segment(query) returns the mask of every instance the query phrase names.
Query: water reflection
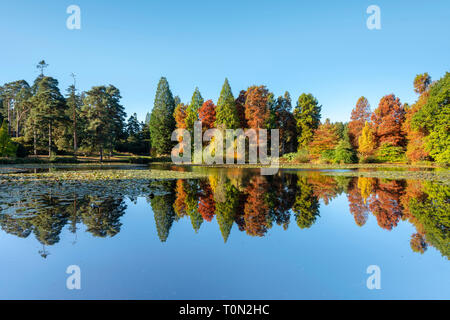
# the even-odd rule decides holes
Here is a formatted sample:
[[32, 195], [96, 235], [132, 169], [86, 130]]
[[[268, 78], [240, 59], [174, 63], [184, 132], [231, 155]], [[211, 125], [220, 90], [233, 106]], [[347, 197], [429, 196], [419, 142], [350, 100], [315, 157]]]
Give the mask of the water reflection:
[[[347, 197], [350, 212], [359, 228], [364, 226], [371, 214], [376, 218], [379, 227], [388, 231], [396, 228], [400, 221], [407, 221], [415, 226], [416, 232], [410, 236], [411, 250], [422, 254], [431, 246], [439, 250], [442, 255], [449, 258], [450, 212], [449, 194], [450, 190], [448, 186], [432, 182], [384, 180], [369, 178], [330, 177], [317, 172], [280, 173], [274, 176], [263, 176], [249, 172], [227, 170], [219, 170], [209, 175], [207, 180], [149, 180], [146, 198], [153, 212], [158, 236], [161, 242], [169, 241], [171, 227], [181, 219], [189, 219], [195, 232], [201, 232], [201, 225], [216, 220], [225, 243], [228, 239], [233, 226], [251, 237], [263, 237], [275, 224], [286, 230], [294, 219], [294, 228], [305, 229], [311, 228], [320, 218], [320, 205], [328, 206], [333, 199], [342, 194]], [[66, 225], [75, 235], [81, 223], [89, 233], [96, 237], [113, 237], [119, 233], [122, 225], [120, 220], [126, 211], [126, 197], [134, 201], [142, 194], [130, 192], [126, 195], [115, 193], [108, 194], [107, 190], [90, 194], [59, 195], [55, 190], [47, 188], [28, 197], [14, 198], [3, 197], [1, 203], [0, 226], [4, 232], [23, 238], [34, 236], [43, 246], [39, 252], [44, 258], [49, 254], [48, 247], [60, 242], [60, 233]]]

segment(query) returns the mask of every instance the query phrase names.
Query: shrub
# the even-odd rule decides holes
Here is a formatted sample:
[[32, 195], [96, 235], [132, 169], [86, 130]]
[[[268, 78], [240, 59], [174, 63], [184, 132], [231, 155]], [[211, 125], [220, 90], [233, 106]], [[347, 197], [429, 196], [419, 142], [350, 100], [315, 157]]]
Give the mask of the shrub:
[[309, 162], [309, 155], [307, 150], [305, 149], [301, 149], [296, 152], [292, 153], [288, 153], [282, 156], [281, 161], [284, 162], [302, 163], [306, 163]]
[[326, 150], [322, 152], [320, 158], [319, 162], [322, 163], [332, 163], [334, 160], [334, 150], [330, 149], [332, 150]]
[[20, 158], [24, 158], [31, 154], [31, 149], [29, 149], [33, 147], [27, 144], [26, 143], [24, 137], [21, 137], [17, 138], [12, 138], [12, 141], [16, 144], [17, 148], [16, 156]]
[[385, 162], [406, 162], [406, 158], [404, 149], [401, 147], [391, 145], [393, 144], [387, 143], [383, 143], [379, 148], [376, 153], [376, 158], [378, 161]]
[[333, 162], [336, 163], [355, 163], [357, 160], [356, 155], [349, 141], [341, 139], [336, 148], [335, 147]]

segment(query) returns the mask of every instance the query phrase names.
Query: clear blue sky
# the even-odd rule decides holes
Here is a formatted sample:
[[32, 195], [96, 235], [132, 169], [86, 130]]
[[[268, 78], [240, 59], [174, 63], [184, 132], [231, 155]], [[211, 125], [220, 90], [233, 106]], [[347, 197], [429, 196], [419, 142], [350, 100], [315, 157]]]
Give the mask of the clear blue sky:
[[[59, 79], [62, 91], [71, 83], [70, 73], [76, 73], [80, 90], [88, 90], [92, 85], [113, 84], [121, 90], [124, 105], [128, 114], [136, 112], [141, 121], [152, 107], [157, 82], [161, 76], [167, 77], [174, 95], [179, 95], [184, 102], [189, 101], [194, 88], [198, 86], [204, 98], [217, 100], [224, 78], [228, 77], [235, 96], [242, 89], [254, 84], [264, 84], [277, 96], [288, 90], [295, 101], [302, 92], [309, 92], [315, 95], [323, 106], [323, 118], [328, 117], [335, 121], [347, 121], [358, 96], [365, 95], [374, 109], [384, 94], [395, 93], [404, 102], [412, 103], [416, 98], [412, 86], [414, 75], [427, 71], [435, 81], [450, 70], [450, 1], [363, 1], [284, 1], [248, 0], [242, 1], [92, 1], [88, 0], [54, 1], [25, 1], [18, 0], [0, 2], [0, 84], [23, 78], [31, 83], [38, 74], [34, 64], [44, 58], [50, 66], [45, 73]], [[66, 25], [66, 7], [76, 3], [81, 9], [81, 30], [67, 30]], [[381, 7], [381, 30], [368, 30], [366, 26], [366, 9], [371, 3]]]

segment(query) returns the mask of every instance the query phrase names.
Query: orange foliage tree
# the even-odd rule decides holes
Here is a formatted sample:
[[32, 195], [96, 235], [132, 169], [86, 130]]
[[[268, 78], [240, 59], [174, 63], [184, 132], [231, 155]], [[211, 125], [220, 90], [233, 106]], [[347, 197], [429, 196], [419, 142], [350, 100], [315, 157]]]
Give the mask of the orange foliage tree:
[[427, 134], [426, 130], [423, 128], [417, 128], [413, 129], [412, 124], [412, 119], [417, 112], [427, 103], [429, 95], [428, 89], [431, 79], [427, 73], [418, 75], [414, 80], [414, 91], [420, 95], [416, 103], [406, 110], [405, 121], [402, 129], [406, 132], [407, 142], [407, 146], [406, 155], [409, 160], [415, 162], [429, 159], [429, 154], [425, 148], [425, 138]]
[[245, 118], [247, 122], [249, 128], [265, 128], [269, 117], [268, 101], [269, 97], [269, 92], [265, 86], [253, 86], [248, 88], [246, 96], [245, 105]]
[[319, 125], [319, 126], [314, 132], [313, 139], [311, 143], [310, 141], [309, 147], [310, 155], [312, 159], [318, 159], [324, 151], [333, 150], [336, 146], [338, 144], [339, 138], [336, 127], [332, 124], [331, 124], [329, 119], [326, 119], [325, 123]]
[[358, 148], [359, 144], [358, 139], [362, 132], [365, 123], [369, 121], [371, 116], [371, 112], [369, 103], [367, 99], [363, 96], [358, 99], [355, 107], [351, 113], [351, 120], [348, 124], [348, 133], [351, 143], [354, 148]]
[[405, 119], [405, 110], [399, 99], [393, 94], [384, 96], [381, 100], [378, 107], [371, 116], [372, 124], [374, 131], [376, 142], [380, 145], [387, 143], [393, 146], [405, 146], [405, 134], [402, 127]]
[[215, 108], [216, 108], [212, 100], [208, 100], [203, 103], [203, 104], [199, 110], [199, 118], [202, 123], [202, 126], [203, 130], [214, 128], [214, 124], [216, 120], [216, 112]]

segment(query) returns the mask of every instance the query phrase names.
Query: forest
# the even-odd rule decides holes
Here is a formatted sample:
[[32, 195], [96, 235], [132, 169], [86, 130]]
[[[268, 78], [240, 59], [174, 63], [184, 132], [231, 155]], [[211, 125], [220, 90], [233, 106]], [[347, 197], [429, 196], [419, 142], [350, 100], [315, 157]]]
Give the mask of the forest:
[[346, 163], [435, 163], [447, 165], [450, 161], [450, 102], [450, 73], [446, 73], [440, 80], [433, 81], [428, 73], [418, 74], [413, 80], [412, 89], [417, 93], [417, 101], [411, 105], [404, 103], [393, 93], [383, 95], [374, 111], [364, 95], [357, 100], [348, 122], [335, 122], [321, 117], [322, 106], [316, 97], [309, 93], [301, 93], [294, 107], [289, 91], [277, 97], [265, 85], [253, 85], [242, 91], [235, 97], [227, 78], [224, 82], [217, 103], [203, 98], [198, 87], [194, 92], [190, 102], [183, 102], [171, 92], [167, 79], [163, 77], [159, 81], [152, 110], [148, 112], [144, 122], [140, 122], [135, 113], [128, 117], [122, 104], [120, 90], [113, 85], [93, 86], [90, 90], [81, 92], [77, 89], [75, 80], [63, 93], [58, 86], [58, 80], [45, 74], [48, 64], [43, 60], [36, 65], [40, 73], [31, 86], [25, 79], [6, 83], [0, 87], [0, 120], [2, 124], [0, 131], [0, 157], [23, 158], [47, 155], [50, 159], [58, 155], [78, 157], [89, 155], [98, 156], [100, 161], [115, 154], [139, 155], [157, 157], [169, 154], [174, 145], [170, 135], [177, 128], [193, 131], [194, 121], [202, 121], [203, 131], [211, 128], [242, 129], [279, 129], [281, 162], [292, 163], [339, 164]]

